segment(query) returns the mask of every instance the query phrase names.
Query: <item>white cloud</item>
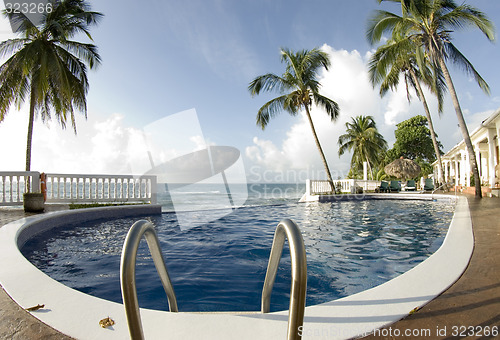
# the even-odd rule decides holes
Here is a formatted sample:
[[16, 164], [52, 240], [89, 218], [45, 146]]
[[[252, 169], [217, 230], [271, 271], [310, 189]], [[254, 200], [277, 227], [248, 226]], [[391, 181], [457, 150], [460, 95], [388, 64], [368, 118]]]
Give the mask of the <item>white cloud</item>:
[[363, 57], [356, 50], [349, 52], [345, 50], [335, 50], [327, 44], [321, 48], [330, 55], [332, 65], [328, 71], [324, 73], [320, 81], [323, 86], [321, 92], [338, 103], [341, 109], [341, 116], [355, 112], [366, 115], [378, 107], [379, 99], [378, 95], [370, 85], [365, 63], [367, 56]]
[[[470, 113], [468, 110], [466, 120], [468, 127], [469, 133], [470, 133], [481, 125], [482, 122], [489, 117], [496, 111], [494, 110], [488, 110], [483, 112]], [[464, 114], [465, 116], [465, 111]]]
[[1, 147], [0, 156], [1, 154], [0, 170], [4, 170], [21, 171], [25, 169], [26, 140], [27, 128], [27, 114], [24, 112], [10, 112], [0, 124], [0, 143]]
[[[182, 155], [205, 148], [213, 143], [205, 140], [195, 112], [193, 109], [174, 115], [167, 116], [142, 128], [126, 126], [123, 115], [116, 113], [106, 117], [101, 117], [91, 112], [87, 121], [80, 115], [75, 116], [78, 133], [76, 137], [71, 128], [63, 131], [55, 120], [45, 124], [39, 121], [35, 121], [33, 136], [31, 170], [50, 173], [89, 174], [142, 174], [157, 166]], [[0, 123], [0, 158], [4, 161], [0, 162], [0, 171], [21, 171], [25, 169], [26, 138], [28, 117], [27, 110], [24, 106], [20, 112], [11, 109], [5, 120]]]
[[[87, 133], [90, 135], [91, 146], [88, 161], [95, 163], [94, 172], [115, 173], [130, 173], [132, 169], [130, 165], [135, 159], [139, 155], [145, 158], [145, 143], [140, 141], [143, 136], [142, 130], [123, 126], [123, 116], [119, 114], [114, 114], [104, 120], [95, 122], [92, 127], [93, 129]], [[137, 146], [144, 146], [138, 149]], [[130, 149], [134, 149], [133, 153]]]
[[[123, 126], [123, 116], [119, 114], [114, 114], [106, 118], [94, 118], [90, 114], [88, 122], [81, 116], [77, 116], [77, 127], [78, 133], [75, 137], [72, 129], [62, 130], [55, 121], [44, 124], [39, 121], [35, 121], [33, 137], [31, 170], [56, 173], [111, 173], [115, 174], [130, 173], [130, 163], [138, 160], [142, 161], [147, 158], [144, 142], [139, 147], [144, 139], [142, 130]], [[19, 171], [24, 170], [26, 146], [27, 122], [27, 113], [24, 108], [19, 112], [12, 110], [6, 118], [4, 122], [0, 123], [0, 142], [3, 146], [0, 155], [2, 161], [0, 171]]]
[[[193, 151], [196, 151], [205, 149], [208, 146], [206, 145], [210, 145], [205, 139], [203, 136], [204, 135], [197, 135], [195, 136], [191, 136], [189, 139], [191, 142], [195, 144], [195, 147]], [[212, 144], [213, 146], [213, 143]]]
[[388, 95], [387, 110], [384, 115], [384, 120], [385, 124], [390, 125], [395, 125], [401, 121], [401, 117], [408, 113], [408, 105], [409, 107], [408, 99], [406, 93], [406, 89], [403, 89], [402, 86], [399, 86], [396, 92], [394, 92]]
[[275, 171], [283, 171], [287, 169], [291, 164], [291, 163], [286, 156], [286, 154], [277, 147], [270, 141], [266, 140], [262, 140], [254, 136], [253, 141], [254, 145], [247, 147], [245, 151], [246, 156], [257, 164], [263, 167], [263, 168]]

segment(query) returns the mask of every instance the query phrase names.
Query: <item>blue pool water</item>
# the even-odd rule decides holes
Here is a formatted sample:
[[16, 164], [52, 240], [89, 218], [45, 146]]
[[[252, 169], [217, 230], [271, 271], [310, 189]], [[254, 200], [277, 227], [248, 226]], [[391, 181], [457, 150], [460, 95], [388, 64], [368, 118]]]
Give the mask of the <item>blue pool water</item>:
[[[292, 218], [301, 228], [307, 252], [308, 277], [307, 306], [343, 297], [376, 286], [397, 276], [424, 260], [439, 248], [447, 231], [454, 208], [449, 202], [383, 200], [379, 201], [349, 201], [315, 204], [302, 204], [294, 203], [240, 208], [221, 219], [182, 231], [178, 225], [175, 214], [169, 213], [146, 218], [156, 226], [167, 267], [177, 296], [179, 311], [260, 311], [260, 297], [273, 236], [277, 223], [284, 218]], [[121, 302], [119, 271], [121, 250], [127, 231], [137, 218], [72, 225], [45, 233], [25, 245], [21, 252], [37, 267], [56, 280], [83, 292], [117, 302]], [[136, 273], [140, 307], [168, 310], [166, 298], [144, 240], [138, 253]], [[271, 311], [288, 309], [290, 284], [290, 259], [287, 245], [285, 246], [271, 300]]]

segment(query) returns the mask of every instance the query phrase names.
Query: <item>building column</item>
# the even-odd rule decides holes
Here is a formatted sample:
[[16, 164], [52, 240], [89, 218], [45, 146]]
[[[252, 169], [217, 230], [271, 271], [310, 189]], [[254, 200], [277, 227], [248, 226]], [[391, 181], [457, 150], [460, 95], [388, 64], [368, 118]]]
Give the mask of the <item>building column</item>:
[[476, 155], [476, 161], [478, 169], [480, 179], [484, 178], [483, 177], [482, 164], [480, 148], [479, 144], [476, 144], [472, 147], [474, 147], [475, 157]]
[[465, 175], [466, 183], [465, 183], [467, 187], [470, 187], [470, 183], [471, 167], [470, 161], [469, 154], [467, 151], [465, 154]]
[[454, 170], [455, 184], [457, 185], [461, 185], [460, 181], [460, 177], [459, 164], [458, 156], [456, 155], [454, 159]]
[[469, 166], [470, 168], [469, 161], [468, 153], [469, 152], [465, 151], [461, 153], [460, 172], [461, 182], [462, 185], [467, 187], [470, 186], [470, 181]]
[[[441, 172], [441, 168], [438, 164], [437, 169], [435, 167], [435, 170], [438, 170], [434, 172], [437, 173], [437, 177], [435, 177], [435, 181], [436, 185], [438, 183], [440, 179], [442, 174]], [[440, 183], [441, 185], [443, 184], [441, 183]]]
[[494, 140], [495, 134], [495, 129], [488, 129], [488, 144], [489, 156], [488, 160], [489, 182], [490, 186], [492, 189], [495, 185], [495, 181], [496, 177], [495, 175], [496, 155], [496, 151], [495, 138]]
[[444, 170], [444, 174], [445, 182], [448, 183], [450, 181], [448, 168], [449, 166], [449, 162], [450, 161], [446, 160], [444, 162], [443, 160]]

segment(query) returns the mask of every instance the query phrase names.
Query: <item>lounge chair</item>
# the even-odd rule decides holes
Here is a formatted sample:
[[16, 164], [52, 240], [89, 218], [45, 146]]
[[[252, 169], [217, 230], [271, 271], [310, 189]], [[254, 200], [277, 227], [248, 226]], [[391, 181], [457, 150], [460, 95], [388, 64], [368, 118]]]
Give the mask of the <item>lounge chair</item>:
[[375, 189], [375, 192], [380, 193], [385, 192], [389, 192], [389, 183], [386, 181], [381, 181], [381, 182], [380, 186]]
[[426, 178], [425, 181], [424, 187], [424, 191], [430, 191], [434, 190], [434, 186], [433, 179], [431, 178]]
[[392, 181], [390, 182], [390, 186], [389, 188], [390, 192], [398, 192], [402, 189], [401, 188], [399, 181]]
[[408, 180], [406, 184], [405, 191], [415, 191], [416, 189], [416, 184], [414, 180]]

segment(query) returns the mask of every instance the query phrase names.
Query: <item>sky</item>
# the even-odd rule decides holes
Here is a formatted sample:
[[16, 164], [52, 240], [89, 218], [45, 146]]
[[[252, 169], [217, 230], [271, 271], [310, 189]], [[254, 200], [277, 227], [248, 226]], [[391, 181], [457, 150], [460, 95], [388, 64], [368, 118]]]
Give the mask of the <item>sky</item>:
[[[380, 98], [377, 88], [373, 88], [368, 79], [367, 62], [375, 50], [365, 39], [367, 20], [374, 10], [381, 9], [399, 13], [401, 8], [392, 2], [380, 4], [375, 0], [340, 1], [324, 0], [198, 0], [180, 1], [149, 0], [142, 2], [146, 8], [138, 11], [137, 2], [126, 0], [91, 1], [92, 9], [104, 13], [104, 18], [91, 32], [102, 59], [102, 66], [88, 73], [90, 88], [87, 98], [88, 117], [77, 116], [77, 135], [69, 128], [63, 131], [55, 121], [47, 123], [36, 121], [33, 140], [32, 170], [43, 172], [82, 174], [118, 174], [143, 171], [148, 151], [159, 161], [168, 161], [165, 150], [175, 148], [182, 138], [192, 141], [192, 152], [207, 145], [231, 146], [239, 149], [248, 182], [302, 182], [308, 178], [324, 178], [323, 167], [307, 121], [303, 114], [293, 117], [284, 112], [270, 122], [264, 131], [255, 124], [258, 108], [278, 94], [262, 94], [253, 98], [248, 91], [248, 84], [257, 76], [267, 73], [283, 74], [284, 66], [280, 62], [280, 47], [293, 50], [321, 48], [330, 55], [331, 68], [320, 73], [321, 93], [336, 101], [340, 107], [340, 116], [333, 124], [324, 112], [313, 108], [312, 118], [334, 178], [344, 178], [348, 172], [351, 155], [338, 156], [338, 137], [345, 132], [345, 123], [359, 115], [373, 115], [379, 130], [391, 146], [395, 142], [394, 131], [397, 123], [424, 112], [416, 95], [409, 104], [403, 87]], [[487, 95], [460, 69], [450, 64], [450, 70], [470, 132], [500, 106], [500, 53], [498, 42], [490, 43], [480, 31], [472, 29], [454, 32], [453, 42], [472, 63], [491, 87], [491, 95]], [[28, 104], [19, 109], [13, 106], [0, 126], [0, 171], [24, 171]], [[446, 97], [444, 112], [438, 117], [436, 100], [428, 93], [427, 97], [433, 116], [436, 132], [446, 151], [462, 140], [450, 98]], [[500, 25], [500, 2], [491, 0], [467, 0], [468, 4], [483, 10], [498, 29]], [[196, 113], [193, 125], [169, 126], [162, 131], [160, 123], [166, 117], [194, 109]], [[155, 125], [157, 134], [178, 134], [178, 139], [169, 139], [173, 145], [144, 146], [145, 131]], [[15, 38], [6, 19], [0, 17], [0, 41]], [[181, 156], [178, 150], [169, 157]]]

